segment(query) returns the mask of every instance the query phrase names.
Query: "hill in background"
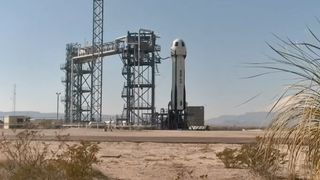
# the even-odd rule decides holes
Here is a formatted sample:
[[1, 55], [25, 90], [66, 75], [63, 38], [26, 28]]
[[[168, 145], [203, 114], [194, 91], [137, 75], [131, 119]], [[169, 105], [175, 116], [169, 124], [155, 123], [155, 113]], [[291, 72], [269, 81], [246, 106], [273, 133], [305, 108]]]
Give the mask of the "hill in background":
[[[26, 116], [30, 117], [34, 119], [55, 119], [57, 118], [57, 114], [55, 113], [43, 113], [35, 111], [17, 111], [16, 110], [15, 115], [20, 116]], [[4, 118], [2, 117], [15, 114], [12, 112], [4, 112], [0, 111], [0, 120]], [[103, 120], [115, 119], [116, 115], [103, 115]], [[62, 113], [59, 114], [59, 119], [63, 119], [64, 118], [64, 114]]]
[[244, 127], [242, 128], [249, 127], [266, 128], [271, 122], [274, 116], [274, 113], [262, 112], [249, 112], [241, 115], [224, 115], [219, 117], [206, 120], [206, 125], [208, 125], [216, 127]]
[[[274, 115], [273, 113], [269, 114], [267, 113], [269, 112], [250, 112], [240, 115], [224, 115], [216, 118], [212, 118], [205, 121], [205, 124], [210, 126], [219, 127], [236, 127], [245, 128], [250, 127], [263, 128], [269, 125]], [[18, 111], [14, 114], [20, 116], [28, 116], [34, 119], [56, 119], [56, 113], [43, 113], [35, 111]], [[4, 116], [13, 115], [13, 112], [4, 112], [0, 111], [0, 121]], [[117, 117], [114, 115], [103, 115], [103, 120], [115, 119]], [[64, 114], [60, 113], [58, 118], [63, 119], [64, 118]]]

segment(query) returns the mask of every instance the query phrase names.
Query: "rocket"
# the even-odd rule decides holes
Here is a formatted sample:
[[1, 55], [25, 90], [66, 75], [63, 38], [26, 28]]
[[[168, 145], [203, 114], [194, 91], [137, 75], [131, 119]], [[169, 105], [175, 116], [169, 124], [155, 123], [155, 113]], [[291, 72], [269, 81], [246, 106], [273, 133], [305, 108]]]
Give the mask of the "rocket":
[[185, 80], [185, 61], [187, 53], [186, 48], [184, 41], [180, 39], [177, 39], [173, 41], [171, 48], [172, 69], [172, 79], [171, 100], [171, 110], [172, 110], [176, 112], [180, 111], [180, 112], [185, 110], [186, 106], [186, 101]]

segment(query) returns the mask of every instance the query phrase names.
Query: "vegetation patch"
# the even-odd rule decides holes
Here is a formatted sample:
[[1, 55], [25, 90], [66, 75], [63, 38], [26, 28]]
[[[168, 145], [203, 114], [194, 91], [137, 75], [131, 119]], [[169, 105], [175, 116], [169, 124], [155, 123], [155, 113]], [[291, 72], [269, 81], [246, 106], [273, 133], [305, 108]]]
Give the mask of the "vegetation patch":
[[[277, 148], [261, 146], [261, 138], [257, 138], [257, 143], [251, 144], [245, 144], [240, 147], [242, 148], [225, 148], [222, 152], [216, 153], [217, 157], [223, 162], [226, 168], [247, 168], [251, 170], [251, 172], [267, 178], [276, 178], [277, 174], [281, 168], [286, 162], [285, 157], [286, 159], [286, 153], [282, 153]], [[265, 148], [264, 150], [261, 148]], [[262, 151], [265, 153], [261, 153]]]
[[[277, 113], [271, 124], [266, 130], [265, 136], [261, 138], [256, 145], [251, 146], [243, 145], [241, 149], [234, 150], [230, 149], [226, 149], [222, 152], [217, 154], [218, 156], [227, 167], [247, 167], [260, 174], [266, 174], [275, 173], [282, 164], [285, 169], [282, 173], [286, 179], [296, 179], [299, 177], [305, 179], [320, 179], [320, 82], [320, 40], [312, 30], [308, 28], [311, 38], [309, 42], [298, 42], [290, 40], [284, 40], [277, 37], [280, 42], [277, 46], [269, 45], [272, 50], [277, 54], [277, 57], [272, 58], [272, 62], [251, 64], [254, 67], [268, 70], [254, 77], [267, 74], [281, 72], [294, 76], [293, 81], [286, 88], [270, 111]], [[280, 153], [279, 149], [284, 150], [287, 154], [287, 163], [283, 162], [284, 154]]]
[[97, 143], [85, 142], [84, 141], [77, 144], [70, 145], [64, 142], [59, 142], [58, 148], [55, 148], [48, 143], [33, 140], [41, 138], [41, 135], [36, 131], [25, 130], [17, 134], [17, 140], [9, 140], [4, 137], [0, 140], [0, 151], [6, 158], [6, 160], [0, 163], [0, 175], [2, 179], [15, 180], [41, 180], [45, 179], [50, 180], [62, 179], [75, 180], [104, 179], [108, 179], [103, 173], [93, 168], [93, 165], [100, 162], [97, 157], [97, 153], [99, 152], [99, 147]]

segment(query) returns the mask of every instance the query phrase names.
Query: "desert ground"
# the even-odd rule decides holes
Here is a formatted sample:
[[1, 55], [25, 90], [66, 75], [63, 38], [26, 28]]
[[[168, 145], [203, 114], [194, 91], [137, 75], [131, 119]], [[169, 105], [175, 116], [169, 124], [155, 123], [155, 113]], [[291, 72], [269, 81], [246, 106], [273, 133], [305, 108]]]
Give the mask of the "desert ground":
[[[116, 130], [105, 132], [99, 129], [71, 128], [70, 129], [54, 130], [41, 130], [42, 137], [39, 140], [51, 142], [53, 146], [57, 145], [56, 138], [57, 135], [68, 135], [66, 140], [73, 144], [80, 140], [97, 141], [101, 149], [98, 156], [102, 161], [96, 167], [109, 177], [113, 179], [134, 180], [141, 180], [157, 179], [161, 180], [182, 179], [212, 179], [216, 180], [231, 179], [243, 180], [252, 179], [262, 179], [251, 174], [245, 169], [226, 169], [223, 164], [214, 153], [222, 151], [225, 147], [238, 147], [243, 143], [247, 143], [254, 142], [256, 136], [262, 135], [263, 131], [143, 131], [134, 131]], [[16, 134], [22, 130], [13, 131], [0, 129], [1, 135], [14, 139]]]

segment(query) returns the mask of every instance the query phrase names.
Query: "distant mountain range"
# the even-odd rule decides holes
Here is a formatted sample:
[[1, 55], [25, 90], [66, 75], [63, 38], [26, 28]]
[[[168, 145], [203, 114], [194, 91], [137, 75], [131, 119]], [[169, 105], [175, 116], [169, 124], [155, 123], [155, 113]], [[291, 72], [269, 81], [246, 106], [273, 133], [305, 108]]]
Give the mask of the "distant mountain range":
[[226, 115], [215, 118], [210, 119], [205, 121], [206, 125], [208, 125], [218, 127], [253, 127], [262, 128], [268, 126], [271, 122], [275, 114], [274, 113], [262, 112], [250, 112], [240, 115]]
[[[219, 117], [206, 120], [204, 124], [217, 127], [257, 127], [261, 128], [265, 127], [269, 125], [274, 115], [273, 113], [269, 114], [267, 113], [269, 112], [250, 112], [240, 115], [224, 115]], [[56, 113], [43, 113], [35, 111], [17, 111], [14, 115], [28, 116], [35, 119], [56, 119]], [[11, 112], [4, 112], [0, 111], [0, 121], [5, 116], [12, 115], [15, 113]], [[107, 120], [111, 118], [115, 119], [116, 115], [103, 115], [103, 119]], [[63, 113], [59, 114], [59, 118], [61, 119], [65, 118]]]
[[[27, 116], [36, 119], [55, 119], [57, 118], [57, 114], [55, 113], [43, 113], [35, 111], [16, 111], [15, 113], [11, 112], [4, 112], [0, 111], [0, 120], [3, 119], [4, 116], [12, 115], [23, 116]], [[115, 115], [103, 115], [103, 117], [102, 118], [106, 120], [111, 118], [113, 119], [117, 116]], [[63, 119], [64, 118], [64, 114], [63, 113], [59, 113], [59, 119]]]
[[[2, 117], [10, 115], [24, 116], [28, 116], [32, 118], [37, 118], [50, 119], [54, 119], [58, 116], [57, 115], [56, 113], [43, 113], [35, 111], [16, 111], [15, 113], [13, 112], [4, 112], [0, 111], [0, 117]], [[59, 114], [59, 117], [63, 118], [63, 114]]]

